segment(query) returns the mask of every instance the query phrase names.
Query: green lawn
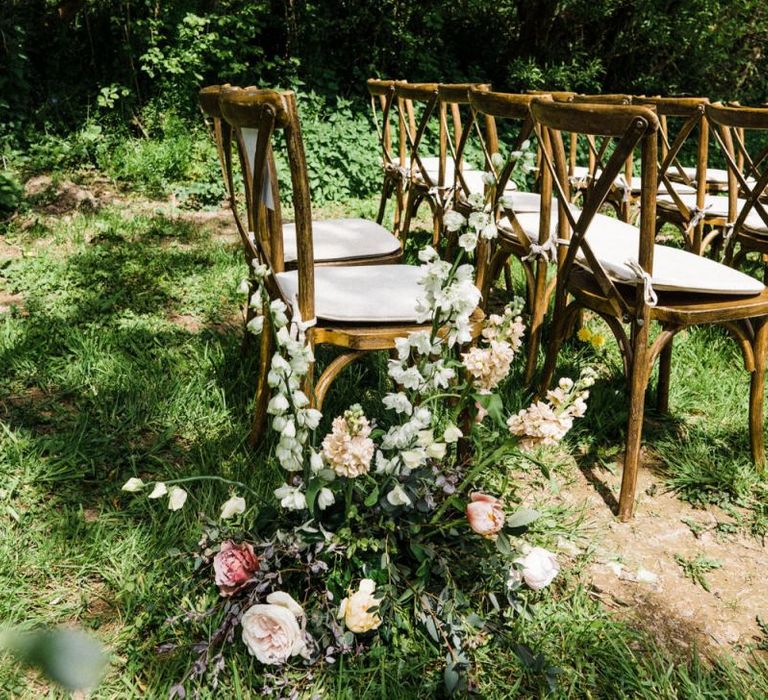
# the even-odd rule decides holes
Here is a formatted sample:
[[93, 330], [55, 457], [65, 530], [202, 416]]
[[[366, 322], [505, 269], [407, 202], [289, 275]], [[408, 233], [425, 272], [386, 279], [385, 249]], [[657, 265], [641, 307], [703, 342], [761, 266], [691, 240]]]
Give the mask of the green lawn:
[[[127, 477], [161, 478], [223, 474], [268, 495], [280, 478], [266, 463], [267, 449], [250, 453], [244, 444], [255, 375], [254, 357], [241, 357], [240, 298], [235, 291], [245, 269], [238, 246], [203, 225], [125, 208], [107, 208], [97, 212], [41, 221], [24, 229], [15, 224], [0, 237], [0, 291], [21, 294], [23, 303], [0, 316], [0, 619], [10, 625], [79, 624], [107, 643], [112, 658], [108, 673], [94, 698], [163, 698], [192, 662], [194, 654], [186, 645], [215, 622], [165, 624], [168, 617], [206, 608], [216, 595], [213, 587], [191, 582], [189, 552], [199, 538], [206, 513], [214, 514], [228, 493], [224, 484], [195, 484], [187, 507], [177, 514], [119, 491]], [[725, 658], [713, 664], [677, 657], [653, 644], [647, 634], [617, 619], [592, 596], [583, 573], [589, 554], [570, 562], [538, 604], [531, 621], [508, 617], [478, 636], [470, 677], [480, 698], [528, 698], [547, 695], [547, 671], [557, 678], [557, 698], [768, 698], [768, 668], [746, 654], [738, 667]], [[746, 410], [748, 379], [736, 348], [718, 328], [687, 331], [676, 340], [671, 418], [650, 415], [646, 441], [665, 466], [665, 477], [684, 499], [732, 508], [741, 530], [760, 539], [768, 528], [768, 492], [748, 462]], [[401, 630], [389, 642], [376, 641], [368, 654], [315, 669], [311, 678], [297, 670], [298, 697], [370, 698], [441, 697], [443, 656], [422, 629]], [[614, 460], [622, 443], [625, 415], [617, 351], [609, 344], [600, 352], [575, 341], [560, 360], [564, 374], [589, 363], [601, 370], [586, 417], [571, 433], [566, 444], [582, 463]], [[372, 357], [348, 370], [334, 386], [326, 406], [326, 420], [356, 401], [374, 416], [385, 377], [383, 357]], [[239, 643], [232, 646], [218, 691], [202, 690], [202, 698], [260, 698], [263, 684], [276, 685]], [[0, 696], [14, 698], [61, 697], [36, 676], [0, 656]], [[512, 500], [520, 498], [517, 483], [540, 473], [529, 463], [508, 462], [482, 478]], [[532, 538], [550, 547], [565, 527], [578, 528], [578, 513], [560, 510], [540, 519]], [[551, 479], [565, 481], [578, 461], [553, 454]], [[547, 663], [524, 663], [515, 649], [522, 643], [543, 654]], [[360, 202], [324, 213], [370, 214], [376, 202]], [[182, 645], [174, 651], [158, 654], [157, 646], [171, 641]], [[466, 575], [482, 571], [482, 560], [466, 563]], [[509, 395], [519, 395], [518, 373], [509, 379]]]

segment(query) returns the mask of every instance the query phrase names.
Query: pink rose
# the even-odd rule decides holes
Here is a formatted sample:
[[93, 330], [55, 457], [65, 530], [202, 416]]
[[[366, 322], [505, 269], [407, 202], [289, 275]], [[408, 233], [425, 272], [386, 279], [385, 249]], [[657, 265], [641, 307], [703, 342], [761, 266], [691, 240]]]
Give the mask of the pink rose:
[[251, 544], [247, 543], [237, 544], [232, 541], [224, 541], [221, 546], [220, 551], [214, 557], [213, 566], [215, 574], [215, 583], [219, 587], [221, 596], [227, 597], [232, 595], [242, 588], [252, 577], [259, 567], [259, 562]]
[[473, 491], [470, 495], [471, 502], [467, 505], [466, 514], [471, 529], [480, 535], [489, 539], [494, 538], [504, 525], [505, 517], [500, 500], [492, 496]]

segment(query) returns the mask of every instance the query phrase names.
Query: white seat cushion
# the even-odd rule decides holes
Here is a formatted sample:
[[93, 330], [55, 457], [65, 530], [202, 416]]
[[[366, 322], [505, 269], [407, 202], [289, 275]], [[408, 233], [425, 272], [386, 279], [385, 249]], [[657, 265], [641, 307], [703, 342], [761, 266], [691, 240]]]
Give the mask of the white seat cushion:
[[[575, 166], [572, 177], [574, 181], [582, 180], [588, 177], [589, 173], [589, 169], [584, 166]], [[633, 193], [639, 193], [642, 188], [642, 181], [640, 176], [633, 176], [631, 179], [630, 188]], [[675, 192], [682, 194], [695, 194], [696, 189], [684, 184], [679, 184], [675, 186]], [[620, 173], [614, 181], [614, 185], [620, 189], [624, 189], [626, 183], [626, 179], [624, 175]], [[666, 195], [667, 191], [665, 183], [660, 180], [658, 192]], [[602, 171], [598, 169], [595, 176], [599, 177]]]
[[[383, 227], [375, 222], [359, 218], [312, 221], [313, 246], [315, 262], [321, 262], [388, 255], [399, 251], [400, 246], [397, 238]], [[295, 262], [297, 258], [296, 228], [294, 222], [283, 225], [284, 241], [285, 262]]]
[[[705, 198], [704, 208], [707, 216], [720, 217], [724, 218], [728, 216], [728, 196], [712, 195], [708, 194]], [[657, 204], [665, 208], [678, 208], [675, 201], [670, 194], [658, 195]], [[696, 206], [696, 202], [697, 198], [695, 194], [681, 194], [680, 198], [687, 208], [692, 209]], [[737, 202], [737, 214], [746, 200], [740, 199]]]
[[[717, 262], [676, 248], [655, 244], [652, 281], [655, 290], [725, 295], [752, 295], [761, 293], [765, 287], [762, 283], [746, 274]], [[627, 260], [637, 261], [639, 246], [639, 229], [612, 217], [596, 214], [587, 233], [587, 240], [594, 253], [610, 276], [617, 281], [633, 284], [637, 283], [637, 277], [626, 264]], [[524, 213], [517, 216], [520, 225], [532, 241], [538, 242], [539, 213]], [[558, 211], [552, 210], [551, 230], [556, 233]], [[577, 259], [584, 265], [581, 251]]]
[[[483, 177], [483, 171], [477, 169], [469, 166], [465, 163], [462, 168], [462, 173], [470, 193], [483, 193], [484, 189]], [[439, 177], [439, 157], [429, 156], [421, 157], [421, 161], [428, 174], [430, 179], [433, 183], [437, 184]], [[454, 182], [455, 163], [451, 157], [446, 157], [445, 184], [451, 186]], [[516, 184], [510, 179], [505, 187], [505, 191], [513, 191], [517, 189]], [[416, 170], [417, 177], [421, 177], [421, 170], [417, 165]]]
[[745, 222], [744, 227], [755, 233], [766, 235], [768, 235], [768, 226], [757, 211], [753, 208], [747, 215]]
[[[317, 318], [329, 321], [360, 323], [384, 323], [389, 322], [416, 323], [416, 300], [423, 295], [423, 288], [418, 283], [424, 274], [424, 268], [410, 265], [372, 265], [362, 266], [317, 267], [314, 272], [315, 294], [315, 313]], [[275, 280], [284, 298], [290, 302], [298, 296], [298, 271], [289, 271], [276, 274]]]
[[[706, 173], [706, 180], [708, 184], [721, 186], [727, 189], [728, 183], [728, 170], [717, 168], [707, 168]], [[682, 167], [681, 170], [685, 173], [687, 177], [694, 181], [696, 177], [696, 167]], [[673, 166], [668, 169], [669, 179], [682, 179], [677, 168]], [[748, 177], [747, 183], [753, 185], [756, 183], [753, 177]]]

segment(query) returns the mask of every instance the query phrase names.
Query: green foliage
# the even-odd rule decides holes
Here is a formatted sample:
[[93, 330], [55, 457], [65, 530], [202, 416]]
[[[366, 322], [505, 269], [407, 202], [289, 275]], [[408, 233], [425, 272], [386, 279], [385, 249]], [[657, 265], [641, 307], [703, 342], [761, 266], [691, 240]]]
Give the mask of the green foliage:
[[18, 208], [21, 202], [23, 190], [20, 183], [12, 173], [4, 170], [0, 170], [0, 224], [10, 217]]

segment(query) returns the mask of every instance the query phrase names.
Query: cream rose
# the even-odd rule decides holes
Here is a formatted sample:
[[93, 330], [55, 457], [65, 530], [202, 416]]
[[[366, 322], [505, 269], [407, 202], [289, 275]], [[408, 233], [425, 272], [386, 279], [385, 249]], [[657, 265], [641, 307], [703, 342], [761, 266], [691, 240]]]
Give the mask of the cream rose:
[[308, 659], [309, 653], [306, 635], [300, 624], [304, 619], [304, 610], [285, 592], [275, 592], [267, 596], [267, 604], [258, 604], [251, 607], [243, 614], [241, 621], [243, 641], [251, 654], [264, 664], [279, 665], [284, 664], [291, 656], [300, 655]]
[[381, 600], [373, 595], [377, 584], [371, 579], [362, 579], [356, 592], [352, 593], [340, 603], [338, 617], [343, 618], [347, 628], [354, 633], [364, 633], [378, 628], [381, 623], [381, 619], [377, 612], [370, 612], [371, 608], [377, 608]]
[[514, 561], [522, 566], [522, 577], [526, 584], [533, 590], [540, 590], [549, 585], [559, 572], [559, 566], [556, 557], [552, 552], [540, 547], [534, 547], [523, 557]]

